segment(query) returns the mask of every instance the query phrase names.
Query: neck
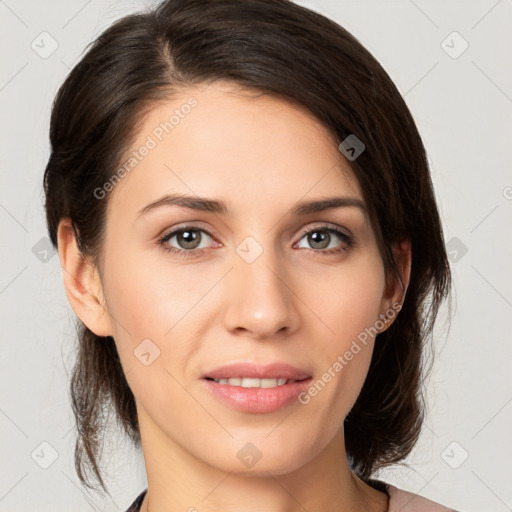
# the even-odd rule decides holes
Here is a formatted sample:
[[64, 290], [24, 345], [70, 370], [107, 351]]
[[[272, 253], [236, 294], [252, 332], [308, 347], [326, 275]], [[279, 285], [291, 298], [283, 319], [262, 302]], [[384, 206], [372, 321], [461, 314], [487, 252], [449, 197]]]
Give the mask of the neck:
[[374, 489], [363, 482], [349, 470], [345, 453], [343, 429], [338, 430], [329, 444], [312, 459], [291, 471], [255, 471], [257, 463], [250, 472], [224, 471], [214, 467], [195, 457], [163, 433], [140, 408], [139, 413], [139, 425], [148, 481], [148, 490], [141, 506], [141, 512], [155, 512], [185, 510], [189, 511], [212, 512], [216, 511], [233, 512], [248, 508], [249, 497], [251, 512], [297, 512], [305, 510], [337, 510], [347, 512], [386, 512], [388, 504], [388, 496]]

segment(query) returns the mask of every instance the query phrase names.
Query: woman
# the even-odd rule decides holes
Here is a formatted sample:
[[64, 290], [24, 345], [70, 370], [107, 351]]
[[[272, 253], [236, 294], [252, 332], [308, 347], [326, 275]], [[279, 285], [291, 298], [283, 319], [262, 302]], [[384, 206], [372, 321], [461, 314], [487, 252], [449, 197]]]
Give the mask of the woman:
[[423, 423], [421, 356], [451, 282], [442, 230], [423, 144], [411, 115], [393, 83], [377, 61], [343, 28], [322, 16], [285, 0], [168, 0], [149, 12], [126, 16], [100, 35], [60, 88], [54, 104], [51, 122], [52, 153], [45, 172], [46, 213], [50, 238], [59, 251], [66, 293], [79, 321], [79, 350], [70, 388], [79, 434], [74, 458], [81, 483], [93, 489], [89, 474], [106, 490], [99, 466], [106, 411], [111, 406], [122, 428], [144, 455], [148, 486], [133, 503], [129, 511], [194, 510], [263, 510], [440, 511], [449, 509], [374, 478], [377, 470], [403, 460], [416, 444]]

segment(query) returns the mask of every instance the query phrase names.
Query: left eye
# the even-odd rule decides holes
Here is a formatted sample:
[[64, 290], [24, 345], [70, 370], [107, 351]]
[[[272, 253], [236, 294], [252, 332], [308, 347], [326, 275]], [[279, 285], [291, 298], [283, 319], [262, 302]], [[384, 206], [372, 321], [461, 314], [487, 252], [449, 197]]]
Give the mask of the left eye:
[[[316, 249], [320, 252], [328, 252], [326, 253], [339, 252], [345, 250], [353, 245], [353, 241], [351, 237], [337, 229], [328, 227], [319, 227], [308, 230], [301, 239], [306, 239], [308, 244], [312, 245], [313, 249]], [[342, 241], [342, 247], [335, 249], [339, 244], [329, 247], [330, 243], [333, 239], [332, 235]]]

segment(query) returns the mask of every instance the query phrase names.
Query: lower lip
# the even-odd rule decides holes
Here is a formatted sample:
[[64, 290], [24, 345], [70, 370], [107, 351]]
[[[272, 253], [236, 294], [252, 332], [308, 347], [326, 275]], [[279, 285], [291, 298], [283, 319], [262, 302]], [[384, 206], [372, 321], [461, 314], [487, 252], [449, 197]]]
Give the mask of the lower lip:
[[212, 380], [202, 379], [209, 391], [223, 403], [228, 406], [243, 412], [260, 413], [270, 413], [291, 405], [296, 402], [300, 393], [306, 391], [310, 384], [312, 377], [298, 382], [295, 382], [272, 388], [244, 388], [244, 387], [218, 383]]

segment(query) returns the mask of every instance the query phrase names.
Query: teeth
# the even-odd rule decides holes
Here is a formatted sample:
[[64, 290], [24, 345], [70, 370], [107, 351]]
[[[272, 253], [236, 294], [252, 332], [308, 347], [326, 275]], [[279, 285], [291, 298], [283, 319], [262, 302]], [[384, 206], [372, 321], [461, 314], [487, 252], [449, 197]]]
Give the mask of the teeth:
[[248, 378], [231, 378], [227, 379], [218, 379], [214, 380], [220, 384], [227, 384], [235, 386], [239, 386], [247, 388], [268, 388], [280, 386], [292, 381], [283, 378], [275, 379], [270, 379]]

